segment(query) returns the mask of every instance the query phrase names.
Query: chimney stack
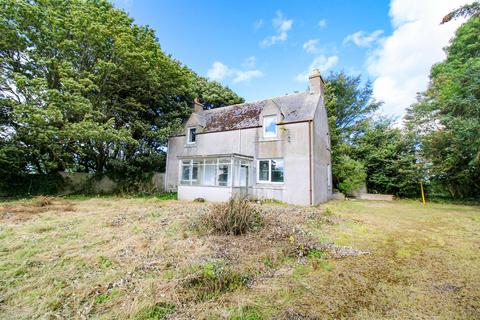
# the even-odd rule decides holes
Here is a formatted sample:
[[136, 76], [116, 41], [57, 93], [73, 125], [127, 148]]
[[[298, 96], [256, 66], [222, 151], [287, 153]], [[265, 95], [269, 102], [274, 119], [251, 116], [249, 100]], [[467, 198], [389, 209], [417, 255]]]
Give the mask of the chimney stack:
[[318, 69], [313, 69], [309, 76], [309, 90], [311, 94], [321, 94], [323, 97], [324, 91], [324, 82]]
[[197, 113], [201, 113], [204, 109], [203, 110], [203, 106], [200, 102], [199, 98], [197, 96], [194, 100], [194, 112]]

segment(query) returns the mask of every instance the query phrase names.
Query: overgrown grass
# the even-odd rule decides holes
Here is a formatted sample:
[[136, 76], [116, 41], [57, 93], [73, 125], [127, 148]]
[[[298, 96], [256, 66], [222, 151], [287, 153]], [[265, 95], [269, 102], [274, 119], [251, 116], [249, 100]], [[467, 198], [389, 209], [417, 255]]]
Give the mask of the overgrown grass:
[[[159, 199], [155, 197], [126, 198], [118, 197], [53, 198], [50, 204], [40, 206], [32, 199], [0, 203], [0, 319], [62, 318], [134, 319], [306, 319], [318, 317], [328, 319], [410, 319], [414, 318], [465, 319], [480, 319], [480, 207], [448, 204], [430, 204], [424, 206], [414, 201], [374, 202], [355, 201], [331, 202], [318, 208], [304, 208], [279, 204], [249, 204], [253, 210], [261, 210], [262, 221], [251, 224], [252, 228], [238, 236], [238, 231], [203, 233], [192, 229], [191, 222], [202, 220], [213, 205]], [[324, 243], [366, 251], [371, 254], [342, 257], [333, 254]]]

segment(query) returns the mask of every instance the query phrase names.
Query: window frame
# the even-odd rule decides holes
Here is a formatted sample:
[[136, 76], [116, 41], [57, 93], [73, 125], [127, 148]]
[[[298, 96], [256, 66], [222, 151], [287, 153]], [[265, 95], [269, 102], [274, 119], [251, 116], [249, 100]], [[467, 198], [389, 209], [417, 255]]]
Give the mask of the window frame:
[[[262, 184], [275, 184], [280, 185], [285, 184], [285, 163], [283, 158], [269, 158], [267, 159], [257, 159], [257, 173], [256, 175], [257, 183]], [[279, 182], [280, 181], [272, 181], [272, 161], [281, 161], [283, 166], [283, 181]], [[260, 162], [263, 161], [268, 161], [268, 180], [260, 180]]]
[[[187, 144], [196, 144], [197, 128], [195, 127], [188, 127], [187, 130]], [[192, 136], [191, 131], [193, 130], [195, 131], [194, 136], [194, 141], [190, 140], [192, 139]]]
[[[278, 136], [277, 119], [277, 115], [275, 114], [271, 114], [273, 115], [267, 115], [263, 116], [263, 137], [266, 138], [275, 138]], [[270, 118], [274, 118], [275, 129], [275, 133], [273, 134], [269, 133], [266, 131], [267, 127], [266, 124], [266, 120]]]

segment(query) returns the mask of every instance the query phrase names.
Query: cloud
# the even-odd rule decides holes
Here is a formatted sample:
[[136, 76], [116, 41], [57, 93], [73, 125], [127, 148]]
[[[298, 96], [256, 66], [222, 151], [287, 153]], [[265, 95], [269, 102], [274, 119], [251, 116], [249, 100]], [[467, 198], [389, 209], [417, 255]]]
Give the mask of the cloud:
[[213, 63], [211, 68], [207, 71], [207, 77], [212, 80], [217, 81], [221, 81], [225, 79], [226, 77], [230, 75], [231, 71], [229, 67], [222, 63], [218, 61], [217, 61]]
[[318, 23], [318, 27], [321, 29], [322, 29], [326, 28], [327, 24], [327, 21], [325, 19], [321, 19]]
[[307, 70], [297, 75], [294, 79], [299, 82], [305, 82], [308, 80], [308, 76], [313, 69], [319, 69], [321, 73], [323, 73], [335, 66], [338, 62], [339, 58], [335, 55], [331, 56], [320, 55], [315, 58], [312, 62]]
[[217, 61], [213, 63], [211, 68], [207, 72], [207, 77], [211, 80], [222, 82], [223, 81], [230, 81], [230, 80], [234, 83], [244, 83], [248, 82], [253, 79], [261, 77], [264, 75], [262, 71], [255, 69], [255, 57], [251, 56], [245, 60], [243, 65], [246, 70], [241, 70], [229, 67], [221, 62]]
[[282, 42], [288, 39], [288, 31], [292, 28], [293, 24], [293, 19], [286, 19], [283, 15], [281, 11], [276, 11], [276, 17], [272, 21], [274, 27], [277, 33], [277, 34], [266, 38], [260, 42], [260, 47], [266, 47], [274, 45], [278, 42]]
[[373, 43], [377, 41], [382, 34], [384, 30], [376, 30], [369, 34], [363, 31], [359, 31], [349, 35], [343, 39], [343, 44], [348, 44], [346, 43], [352, 42], [359, 47], [370, 47]]
[[319, 52], [319, 48], [317, 48], [319, 41], [318, 39], [313, 39], [306, 41], [303, 45], [303, 49], [308, 53], [314, 54]]
[[464, 0], [449, 0], [445, 1], [433, 0], [392, 0], [389, 14], [394, 28], [393, 33], [382, 40], [375, 49], [370, 52], [366, 63], [369, 74], [375, 78], [373, 85], [374, 98], [385, 102], [383, 109], [388, 115], [400, 115], [404, 113], [405, 109], [415, 102], [417, 92], [423, 91], [427, 88], [431, 66], [445, 58], [445, 52], [441, 49], [448, 44], [458, 26], [462, 23], [461, 19], [440, 25], [443, 16], [451, 10], [469, 2]]
[[263, 23], [263, 19], [260, 19], [255, 21], [253, 26], [255, 31], [256, 31], [262, 27], [264, 22]]

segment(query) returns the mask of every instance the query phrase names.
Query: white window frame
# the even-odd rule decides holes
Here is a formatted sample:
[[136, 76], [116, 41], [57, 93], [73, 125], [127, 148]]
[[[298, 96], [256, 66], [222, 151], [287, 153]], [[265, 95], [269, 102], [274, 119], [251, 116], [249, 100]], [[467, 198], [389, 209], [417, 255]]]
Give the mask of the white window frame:
[[[196, 130], [197, 131], [196, 127], [188, 127], [187, 130], [187, 144], [195, 144], [196, 142], [197, 137], [197, 133]], [[195, 130], [195, 141], [191, 141], [191, 130], [193, 129]]]
[[[263, 117], [263, 137], [266, 138], [273, 138], [277, 137], [278, 133], [277, 122], [277, 115], [267, 115]], [[270, 118], [274, 118], [275, 128], [275, 133], [273, 134], [266, 131], [267, 127], [266, 124], [266, 120]]]
[[[267, 159], [258, 159], [257, 162], [257, 176], [256, 174], [257, 179], [257, 183], [266, 184], [266, 183], [271, 184], [277, 184], [281, 185], [285, 183], [285, 163], [283, 158], [269, 158]], [[280, 182], [271, 181], [271, 169], [272, 161], [282, 161], [283, 163], [283, 175], [284, 181]], [[263, 161], [268, 161], [268, 180], [260, 180], [260, 162]]]

